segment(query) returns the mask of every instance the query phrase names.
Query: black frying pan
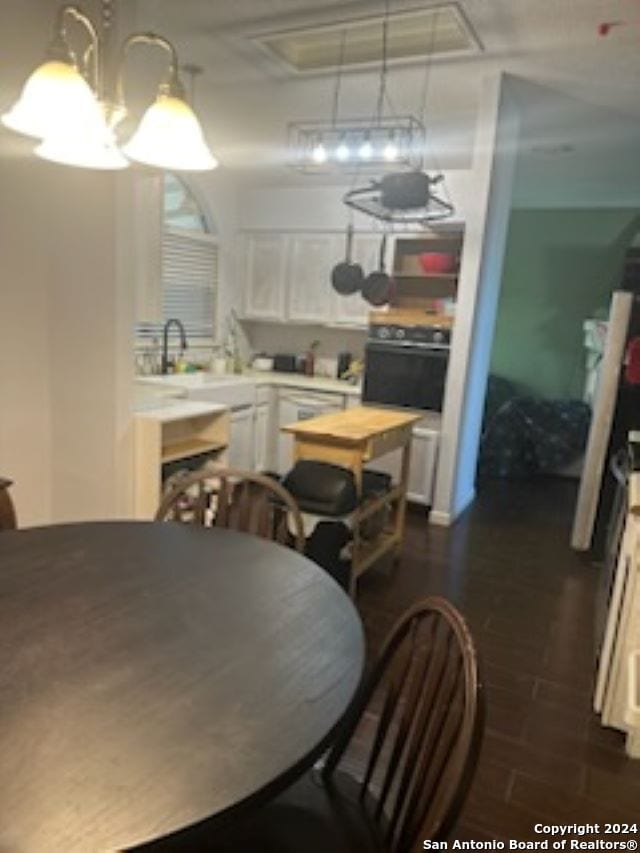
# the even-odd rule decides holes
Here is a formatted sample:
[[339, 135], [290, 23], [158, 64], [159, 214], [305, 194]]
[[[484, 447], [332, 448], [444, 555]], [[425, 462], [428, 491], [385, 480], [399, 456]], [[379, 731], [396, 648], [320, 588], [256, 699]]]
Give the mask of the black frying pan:
[[364, 274], [361, 265], [351, 261], [353, 233], [353, 225], [350, 223], [347, 228], [346, 235], [346, 241], [345, 260], [337, 264], [333, 269], [331, 275], [331, 280], [333, 288], [341, 295], [349, 295], [359, 291], [364, 280]]
[[379, 269], [369, 274], [365, 279], [361, 289], [363, 298], [373, 306], [378, 307], [386, 304], [390, 301], [393, 283], [392, 280], [385, 270], [386, 234], [384, 234], [381, 243], [379, 261]]

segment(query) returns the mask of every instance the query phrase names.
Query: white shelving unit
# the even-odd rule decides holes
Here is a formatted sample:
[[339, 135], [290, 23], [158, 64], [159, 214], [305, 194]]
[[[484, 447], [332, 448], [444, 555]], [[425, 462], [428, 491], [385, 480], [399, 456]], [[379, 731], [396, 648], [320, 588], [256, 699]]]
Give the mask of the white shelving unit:
[[148, 519], [153, 517], [160, 501], [162, 488], [162, 466], [168, 463], [185, 460], [205, 453], [226, 462], [226, 452], [229, 442], [230, 429], [228, 408], [223, 405], [190, 401], [182, 401], [171, 406], [163, 406], [137, 413], [134, 420], [134, 449], [135, 457], [134, 506], [135, 518]]

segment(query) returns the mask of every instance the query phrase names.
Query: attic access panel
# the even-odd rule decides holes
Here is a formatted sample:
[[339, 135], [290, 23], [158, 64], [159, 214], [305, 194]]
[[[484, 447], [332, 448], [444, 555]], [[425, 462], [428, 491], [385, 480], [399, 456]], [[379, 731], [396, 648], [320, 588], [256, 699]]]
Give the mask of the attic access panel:
[[[347, 34], [343, 64], [344, 68], [365, 66], [380, 63], [384, 15], [378, 15], [365, 18], [254, 36], [252, 40], [291, 70], [301, 74], [336, 69], [342, 32]], [[480, 53], [483, 47], [458, 3], [446, 3], [441, 5], [410, 11], [392, 12], [389, 18], [388, 41], [388, 61], [422, 61], [428, 55], [433, 57]]]

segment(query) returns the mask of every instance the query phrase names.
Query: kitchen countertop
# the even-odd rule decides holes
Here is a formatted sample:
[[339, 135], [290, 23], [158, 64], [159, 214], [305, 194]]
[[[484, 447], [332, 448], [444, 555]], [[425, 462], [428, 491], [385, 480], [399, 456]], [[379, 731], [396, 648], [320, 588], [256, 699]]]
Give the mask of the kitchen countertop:
[[241, 375], [252, 378], [258, 385], [275, 385], [281, 387], [293, 387], [311, 390], [339, 393], [349, 396], [360, 397], [361, 393], [361, 384], [354, 385], [346, 381], [326, 377], [312, 376], [296, 373], [286, 373], [280, 372], [247, 370]]
[[137, 387], [153, 389], [157, 400], [160, 396], [172, 399], [178, 396], [187, 396], [189, 390], [196, 390], [205, 386], [209, 380], [211, 385], [225, 385], [253, 383], [257, 386], [273, 385], [279, 387], [301, 388], [306, 390], [341, 394], [351, 397], [361, 397], [361, 384], [353, 384], [346, 381], [328, 377], [312, 376], [296, 373], [287, 373], [271, 371], [258, 371], [249, 369], [240, 374], [225, 374], [219, 375], [207, 374], [207, 381], [201, 381], [204, 374], [200, 373], [159, 376], [135, 376]]
[[143, 404], [133, 411], [136, 416], [159, 421], [163, 423], [224, 412], [228, 410], [228, 406], [222, 404], [178, 399], [167, 399], [161, 402], [156, 401], [155, 405], [150, 406]]

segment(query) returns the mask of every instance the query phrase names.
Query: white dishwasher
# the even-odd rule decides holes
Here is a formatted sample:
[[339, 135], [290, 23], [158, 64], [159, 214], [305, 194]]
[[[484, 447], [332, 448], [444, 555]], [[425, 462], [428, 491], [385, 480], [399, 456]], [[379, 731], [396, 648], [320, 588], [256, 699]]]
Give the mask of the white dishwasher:
[[283, 474], [287, 473], [293, 465], [293, 437], [289, 434], [281, 432], [281, 427], [301, 420], [306, 420], [324, 414], [339, 412], [344, 409], [344, 395], [337, 393], [323, 393], [292, 389], [281, 389], [278, 398], [278, 473]]

